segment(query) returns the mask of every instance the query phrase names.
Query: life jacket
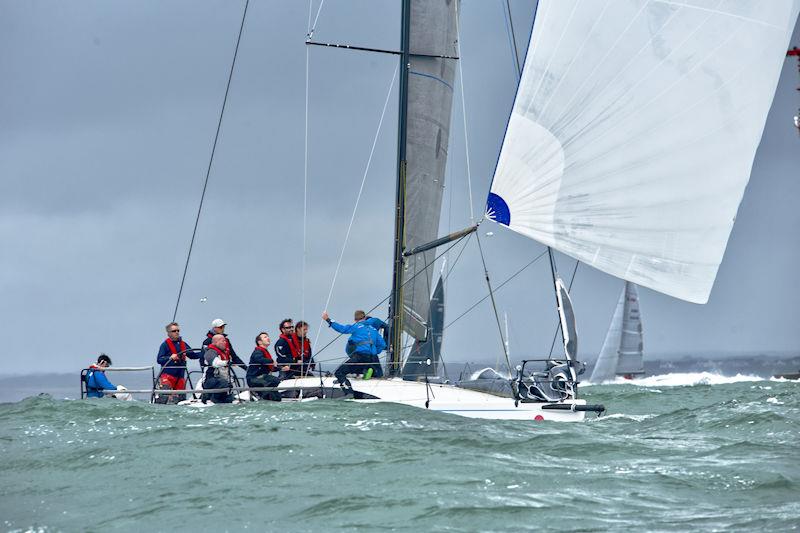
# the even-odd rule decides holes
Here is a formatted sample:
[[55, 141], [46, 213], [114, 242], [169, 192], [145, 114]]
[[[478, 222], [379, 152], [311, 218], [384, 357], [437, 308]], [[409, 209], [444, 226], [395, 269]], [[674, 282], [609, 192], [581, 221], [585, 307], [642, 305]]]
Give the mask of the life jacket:
[[213, 349], [219, 356], [221, 359], [226, 361], [231, 359], [230, 353], [228, 348], [227, 347], [225, 351], [223, 351], [215, 345], [214, 344], [210, 344], [208, 349]]
[[281, 334], [280, 338], [286, 341], [286, 342], [289, 347], [292, 358], [295, 362], [298, 360], [300, 356], [299, 349], [299, 345], [295, 343], [294, 335]]
[[271, 355], [268, 351], [266, 347], [260, 346], [256, 346], [256, 350], [257, 349], [262, 352], [264, 356], [268, 361], [269, 363], [266, 368], [266, 372], [271, 372], [275, 370], [275, 367]]
[[[178, 351], [173, 341], [169, 337], [165, 341], [172, 355], [178, 355]], [[186, 344], [181, 338], [180, 345], [180, 351], [183, 352], [186, 350]], [[180, 357], [185, 360], [185, 353]]]
[[301, 340], [299, 336], [293, 333], [291, 336], [286, 336], [282, 335], [280, 336], [285, 337], [289, 345], [292, 356], [295, 361], [302, 359], [303, 361], [307, 361], [310, 356], [310, 343], [307, 337], [302, 337], [302, 349], [301, 346]]

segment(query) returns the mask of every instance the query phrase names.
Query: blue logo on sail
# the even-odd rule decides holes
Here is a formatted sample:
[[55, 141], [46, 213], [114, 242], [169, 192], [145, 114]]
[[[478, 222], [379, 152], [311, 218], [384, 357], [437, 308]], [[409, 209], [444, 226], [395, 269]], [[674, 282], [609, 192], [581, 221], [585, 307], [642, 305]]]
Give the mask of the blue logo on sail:
[[494, 221], [508, 226], [510, 223], [510, 211], [508, 206], [504, 199], [498, 195], [490, 191], [487, 201], [486, 212], [486, 217]]

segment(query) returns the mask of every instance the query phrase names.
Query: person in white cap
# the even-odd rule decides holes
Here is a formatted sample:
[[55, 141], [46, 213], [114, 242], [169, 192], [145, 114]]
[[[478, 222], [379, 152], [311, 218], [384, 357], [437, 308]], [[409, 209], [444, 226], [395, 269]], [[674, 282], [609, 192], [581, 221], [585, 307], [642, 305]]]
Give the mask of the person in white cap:
[[[207, 350], [212, 341], [213, 335], [223, 335], [226, 341], [228, 350], [232, 358], [241, 362], [241, 360], [236, 353], [225, 331], [226, 322], [220, 318], [216, 318], [211, 323], [211, 328], [207, 334], [207, 338], [203, 342], [203, 348]], [[201, 363], [205, 362], [201, 357]]]

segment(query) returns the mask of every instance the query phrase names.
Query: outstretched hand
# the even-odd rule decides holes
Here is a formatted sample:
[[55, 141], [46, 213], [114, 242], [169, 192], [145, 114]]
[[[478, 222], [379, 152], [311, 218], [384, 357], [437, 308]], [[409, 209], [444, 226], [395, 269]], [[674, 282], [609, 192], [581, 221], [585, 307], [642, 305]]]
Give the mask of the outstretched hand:
[[322, 319], [325, 321], [328, 321], [330, 317], [327, 311], [323, 311], [322, 315]]

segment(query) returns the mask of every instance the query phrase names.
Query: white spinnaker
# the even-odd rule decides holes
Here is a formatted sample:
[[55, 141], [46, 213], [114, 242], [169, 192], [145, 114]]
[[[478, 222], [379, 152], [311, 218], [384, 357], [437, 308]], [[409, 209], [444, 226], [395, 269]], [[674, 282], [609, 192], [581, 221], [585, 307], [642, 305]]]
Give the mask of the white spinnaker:
[[612, 275], [691, 302], [707, 302], [750, 172], [779, 76], [786, 49], [800, 9], [800, 0], [606, 0], [540, 0], [525, 65], [487, 203], [487, 217]]

